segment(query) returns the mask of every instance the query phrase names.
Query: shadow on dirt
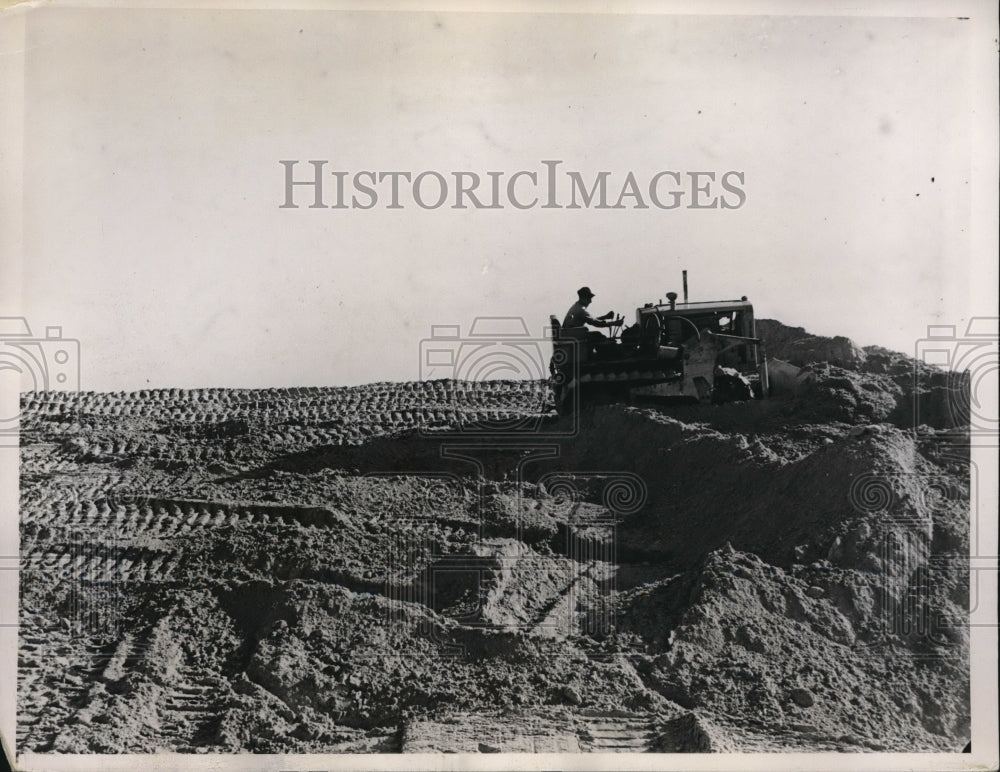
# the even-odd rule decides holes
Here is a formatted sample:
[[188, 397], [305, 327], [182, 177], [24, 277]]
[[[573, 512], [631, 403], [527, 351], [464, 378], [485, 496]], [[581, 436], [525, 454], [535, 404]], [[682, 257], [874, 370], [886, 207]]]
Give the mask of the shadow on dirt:
[[353, 474], [408, 473], [449, 473], [464, 477], [479, 477], [495, 481], [515, 479], [518, 466], [531, 458], [558, 457], [560, 444], [553, 436], [542, 432], [513, 438], [486, 435], [452, 433], [428, 434], [413, 430], [392, 436], [378, 437], [358, 445], [323, 445], [283, 455], [260, 467], [216, 482], [223, 482], [266, 477], [276, 472], [314, 474], [327, 470], [340, 470]]

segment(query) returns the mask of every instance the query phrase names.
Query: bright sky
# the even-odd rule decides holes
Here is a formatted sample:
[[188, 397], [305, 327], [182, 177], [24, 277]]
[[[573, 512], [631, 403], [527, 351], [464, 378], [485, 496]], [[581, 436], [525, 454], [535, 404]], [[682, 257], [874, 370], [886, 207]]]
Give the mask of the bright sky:
[[[38, 7], [26, 27], [21, 311], [37, 335], [53, 324], [80, 341], [81, 387], [100, 390], [160, 387], [336, 385], [420, 377], [420, 343], [435, 325], [469, 325], [476, 316], [521, 316], [539, 337], [551, 313], [562, 317], [583, 283], [597, 293], [592, 310], [625, 313], [680, 288], [681, 269], [688, 269], [692, 301], [749, 296], [759, 316], [910, 352], [930, 324], [959, 325], [994, 308], [997, 252], [981, 252], [984, 233], [995, 232], [995, 212], [974, 210], [972, 193], [984, 178], [995, 196], [995, 87], [995, 65], [990, 28], [951, 18], [272, 12]], [[487, 173], [544, 172], [543, 159], [589, 179], [607, 170], [612, 203], [630, 171], [643, 187], [659, 171], [741, 171], [746, 201], [739, 209], [627, 209], [482, 209], [419, 209], [404, 182], [403, 209], [386, 209], [387, 182], [375, 209], [310, 209], [311, 192], [297, 188], [298, 209], [284, 209], [284, 159], [297, 160], [300, 179], [311, 174], [307, 160], [326, 159], [326, 171], [356, 171], [465, 172]]]

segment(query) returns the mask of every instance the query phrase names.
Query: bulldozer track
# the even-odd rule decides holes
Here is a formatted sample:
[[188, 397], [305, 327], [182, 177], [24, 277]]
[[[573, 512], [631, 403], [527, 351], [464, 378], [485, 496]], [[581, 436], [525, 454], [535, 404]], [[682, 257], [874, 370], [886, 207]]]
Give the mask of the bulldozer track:
[[172, 750], [183, 752], [199, 746], [211, 745], [225, 710], [225, 692], [228, 688], [222, 680], [189, 663], [184, 663], [178, 670], [177, 677], [169, 686], [157, 706], [161, 734]]
[[183, 578], [182, 556], [176, 551], [161, 551], [130, 546], [118, 547], [111, 545], [90, 545], [86, 548], [71, 544], [53, 544], [41, 549], [30, 548], [21, 555], [21, 572], [50, 577], [53, 582], [71, 585], [81, 592], [87, 592], [87, 587], [101, 584], [171, 582]]
[[[176, 473], [192, 465], [238, 465], [270, 455], [319, 446], [354, 446], [379, 438], [420, 430], [509, 422], [547, 414], [548, 386], [544, 381], [471, 384], [456, 382], [433, 382], [413, 384], [376, 384], [370, 387], [298, 389], [228, 390], [162, 390], [128, 393], [30, 393], [23, 398], [21, 431], [24, 480], [88, 469], [150, 461], [155, 468]], [[156, 433], [133, 430], [136, 423], [158, 425]]]
[[606, 753], [640, 753], [649, 752], [655, 735], [655, 727], [651, 717], [642, 715], [622, 716], [587, 716], [582, 718], [585, 729], [581, 737], [585, 749], [591, 752]]
[[[90, 692], [114, 655], [116, 645], [89, 641], [71, 646], [73, 653], [68, 657], [56, 653], [67, 649], [67, 644], [58, 637], [43, 637], [36, 633], [22, 633], [19, 637], [19, 700], [16, 728], [16, 742], [19, 753], [29, 750], [42, 752], [51, 750], [56, 738], [80, 708], [88, 705]], [[30, 709], [20, 703], [20, 695], [29, 695], [37, 701]], [[63, 667], [52, 667], [53, 657], [62, 657], [67, 661]], [[31, 665], [23, 664], [29, 658], [37, 664]]]
[[547, 396], [547, 384], [539, 381], [500, 382], [481, 383], [472, 385], [452, 380], [398, 384], [375, 384], [363, 387], [332, 387], [292, 389], [228, 390], [194, 390], [170, 389], [121, 393], [87, 393], [32, 392], [24, 396], [22, 410], [30, 419], [53, 418], [84, 420], [91, 416], [141, 418], [169, 418], [180, 421], [217, 422], [247, 417], [271, 420], [290, 418], [325, 420], [340, 413], [373, 414], [409, 408], [418, 416], [439, 408], [522, 411], [526, 406], [536, 406]]
[[54, 501], [48, 506], [27, 506], [22, 509], [22, 526], [38, 525], [50, 528], [91, 530], [106, 536], [132, 534], [167, 538], [186, 535], [194, 531], [229, 526], [266, 526], [281, 525], [309, 529], [339, 528], [343, 521], [337, 512], [319, 506], [276, 505], [143, 497], [121, 497], [113, 500], [103, 499], [84, 501]]

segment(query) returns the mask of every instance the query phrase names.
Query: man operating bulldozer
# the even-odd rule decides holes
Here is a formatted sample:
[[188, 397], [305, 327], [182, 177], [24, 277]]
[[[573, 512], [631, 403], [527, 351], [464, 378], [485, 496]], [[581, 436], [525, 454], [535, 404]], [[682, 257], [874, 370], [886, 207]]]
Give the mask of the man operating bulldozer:
[[562, 325], [563, 330], [574, 328], [582, 328], [586, 325], [597, 327], [611, 327], [621, 322], [614, 320], [615, 315], [612, 310], [599, 317], [593, 317], [587, 310], [594, 296], [589, 287], [585, 286], [578, 290], [578, 301], [571, 306], [564, 319]]
[[587, 344], [581, 352], [581, 361], [586, 361], [594, 356], [598, 356], [610, 346], [614, 345], [616, 341], [610, 339], [600, 332], [588, 330], [587, 325], [606, 328], [620, 326], [622, 322], [621, 318], [616, 319], [613, 311], [608, 312], [599, 317], [593, 317], [587, 310], [594, 296], [589, 287], [585, 286], [578, 289], [578, 301], [571, 306], [564, 319], [561, 329], [560, 336], [567, 338], [572, 338]]

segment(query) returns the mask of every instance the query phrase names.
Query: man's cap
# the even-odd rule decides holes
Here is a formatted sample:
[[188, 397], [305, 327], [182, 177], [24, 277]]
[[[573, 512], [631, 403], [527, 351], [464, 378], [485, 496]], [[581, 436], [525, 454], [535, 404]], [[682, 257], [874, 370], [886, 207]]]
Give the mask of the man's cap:
[[585, 286], [579, 289], [577, 294], [581, 297], [588, 297], [593, 298], [594, 294], [589, 287]]

